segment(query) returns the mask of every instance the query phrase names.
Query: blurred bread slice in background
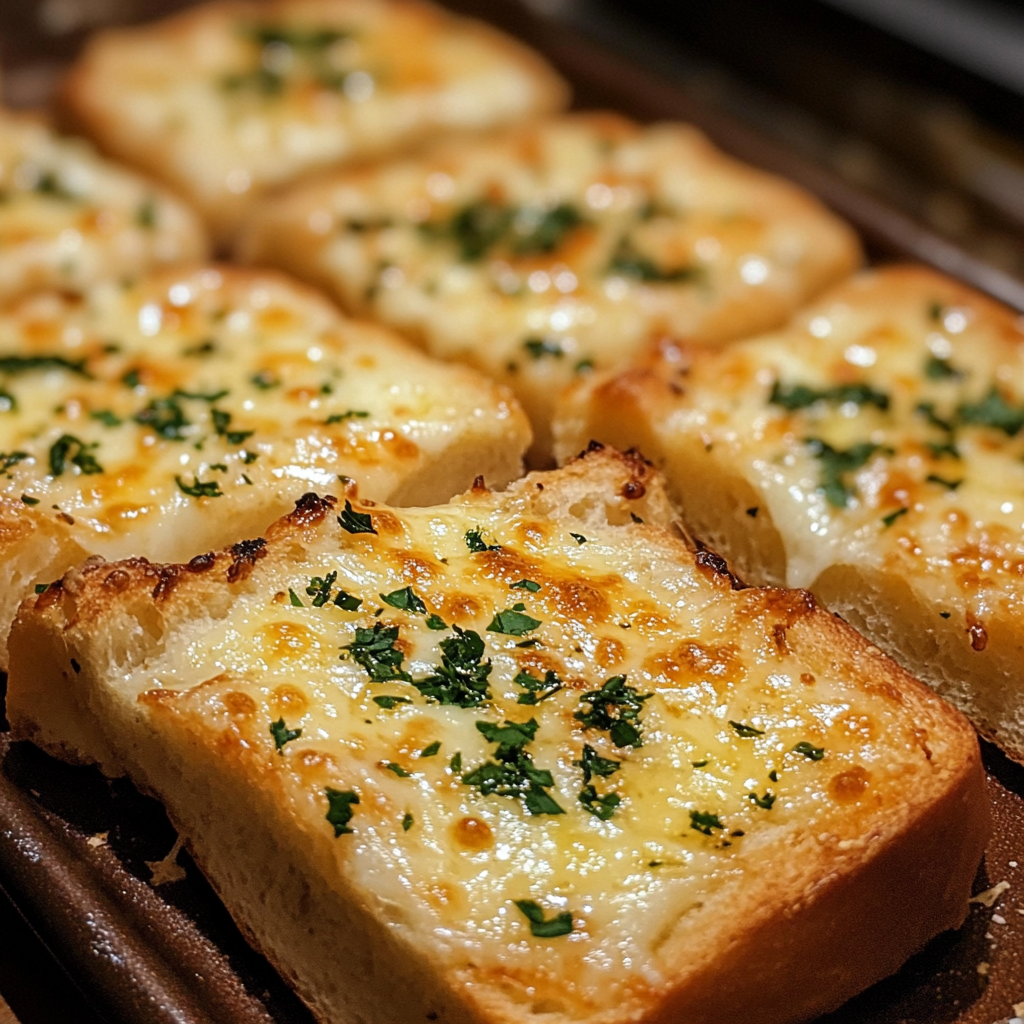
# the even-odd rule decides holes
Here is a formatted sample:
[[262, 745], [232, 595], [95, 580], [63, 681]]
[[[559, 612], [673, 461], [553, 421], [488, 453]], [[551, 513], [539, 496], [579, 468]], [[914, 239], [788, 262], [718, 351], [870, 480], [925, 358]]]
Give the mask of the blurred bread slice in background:
[[57, 288], [77, 293], [102, 280], [134, 278], [163, 266], [201, 261], [208, 256], [207, 234], [199, 217], [164, 187], [99, 156], [87, 141], [57, 135], [38, 118], [0, 111], [0, 302], [35, 289]]
[[168, 183], [202, 212], [219, 243], [226, 243], [244, 222], [253, 201], [267, 190], [322, 167], [392, 156], [440, 133], [481, 131], [561, 109], [569, 98], [566, 86], [542, 59], [521, 43], [479, 22], [458, 17], [416, 0], [225, 0], [195, 7], [156, 23], [103, 30], [92, 36], [63, 86], [62, 108], [67, 119], [95, 139], [104, 150]]
[[854, 231], [799, 187], [723, 155], [696, 129], [676, 123], [642, 127], [615, 114], [581, 114], [521, 127], [498, 137], [442, 143], [424, 157], [368, 169], [334, 173], [265, 203], [253, 216], [238, 250], [245, 261], [280, 266], [329, 290], [350, 311], [388, 323], [440, 358], [464, 361], [512, 387], [530, 416], [536, 437], [530, 458], [537, 464], [551, 458], [550, 422], [558, 390], [582, 374], [627, 364], [657, 337], [717, 344], [783, 323], [802, 303], [856, 268], [862, 257]]

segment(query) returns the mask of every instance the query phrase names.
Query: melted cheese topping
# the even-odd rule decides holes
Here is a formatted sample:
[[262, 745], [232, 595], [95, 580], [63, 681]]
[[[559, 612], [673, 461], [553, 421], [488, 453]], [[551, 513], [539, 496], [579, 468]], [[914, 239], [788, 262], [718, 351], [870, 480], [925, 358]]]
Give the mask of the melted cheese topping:
[[163, 23], [100, 35], [87, 52], [76, 89], [68, 101], [83, 109], [90, 127], [125, 158], [148, 167], [180, 186], [222, 229], [236, 225], [249, 195], [321, 166], [394, 152], [440, 129], [483, 129], [556, 108], [564, 91], [552, 72], [536, 56], [482, 25], [453, 18], [428, 5], [360, 0], [290, 0], [274, 4], [211, 4]]
[[[681, 384], [686, 392], [658, 414], [666, 445], [695, 437], [731, 470], [740, 472], [762, 496], [785, 545], [789, 585], [810, 587], [830, 565], [855, 564], [878, 568], [926, 586], [931, 602], [968, 619], [973, 642], [985, 646], [983, 620], [994, 613], [1018, 616], [1024, 611], [1024, 333], [1010, 312], [952, 282], [928, 271], [897, 269], [864, 275], [806, 313], [788, 330], [740, 345], [717, 358], [698, 356], [682, 377], [670, 357], [660, 369]], [[792, 410], [771, 399], [774, 388], [790, 393], [797, 386], [830, 393]], [[869, 388], [875, 397], [856, 398], [857, 388]], [[819, 441], [841, 454], [838, 458], [821, 448]]]
[[522, 416], [498, 389], [472, 375], [436, 364], [379, 329], [343, 320], [325, 301], [277, 276], [204, 269], [152, 278], [134, 287], [103, 286], [79, 301], [46, 293], [7, 307], [0, 314], [0, 492], [19, 517], [49, 519], [64, 525], [87, 551], [118, 558], [143, 551], [156, 559], [181, 559], [236, 535], [243, 522], [259, 531], [310, 487], [342, 493], [347, 478], [356, 478], [365, 492], [385, 497], [408, 487], [422, 500], [444, 500], [449, 493], [432, 493], [431, 473], [443, 488], [447, 474], [435, 468], [462, 445], [486, 445], [511, 454], [511, 466], [527, 441]]
[[[140, 687], [157, 729], [199, 740], [221, 772], [241, 772], [264, 796], [267, 828], [318, 858], [325, 885], [354, 885], [359, 900], [455, 981], [495, 986], [541, 1011], [583, 1016], [617, 1006], [623, 1018], [654, 995], [700, 945], [701, 928], [745, 927], [729, 909], [728, 893], [761, 864], [806, 847], [844, 851], [876, 836], [886, 813], [943, 761], [927, 706], [912, 708], [889, 683], [857, 684], [851, 662], [800, 642], [800, 622], [811, 611], [801, 595], [778, 591], [731, 591], [728, 581], [696, 567], [680, 543], [645, 525], [583, 526], [571, 516], [530, 513], [525, 502], [478, 495], [460, 505], [399, 512], [354, 503], [378, 534], [347, 532], [332, 513], [318, 530], [290, 536], [288, 562], [266, 558], [218, 621], [185, 627], [129, 684]], [[482, 637], [487, 691], [478, 707], [438, 704], [407, 680], [376, 681], [349, 649], [361, 630], [395, 631], [383, 646], [401, 651], [400, 670], [415, 682], [436, 673], [455, 626]], [[523, 748], [550, 779], [546, 791], [564, 813], [532, 813], [522, 798], [485, 792], [470, 777], [497, 754], [478, 724], [532, 723], [537, 731]], [[639, 743], [616, 743], [608, 723], [585, 722], [594, 691], [618, 675], [636, 692]], [[584, 743], [618, 769], [592, 779], [597, 798], [614, 794], [619, 801], [605, 821], [582, 804]], [[547, 920], [570, 914], [571, 934], [537, 938], [515, 900], [534, 900]], [[533, 705], [522, 704], [522, 671], [542, 681], [552, 671], [562, 687]], [[359, 797], [337, 838], [328, 819], [330, 789]], [[382, 598], [410, 586], [423, 611], [397, 609]], [[516, 607], [531, 620], [512, 634], [494, 631]], [[332, 573], [329, 601], [313, 608], [312, 592]], [[339, 588], [363, 603], [354, 611], [333, 602]], [[299, 733], [276, 747], [271, 724]], [[492, 550], [470, 551], [468, 530]]]
[[203, 259], [207, 249], [200, 222], [185, 206], [140, 177], [99, 158], [85, 142], [57, 137], [36, 121], [0, 113], [0, 300], [37, 288], [51, 286], [78, 291], [100, 280], [136, 275], [161, 265]]
[[428, 158], [299, 188], [285, 202], [267, 208], [242, 250], [330, 286], [349, 308], [368, 313], [422, 341], [438, 357], [468, 361], [515, 388], [539, 431], [546, 431], [555, 394], [580, 371], [626, 363], [649, 339], [667, 335], [715, 343], [778, 324], [802, 301], [856, 266], [859, 251], [851, 232], [797, 188], [728, 159], [695, 130], [677, 125], [643, 130], [609, 114], [564, 119], [517, 132], [500, 140], [449, 145]]

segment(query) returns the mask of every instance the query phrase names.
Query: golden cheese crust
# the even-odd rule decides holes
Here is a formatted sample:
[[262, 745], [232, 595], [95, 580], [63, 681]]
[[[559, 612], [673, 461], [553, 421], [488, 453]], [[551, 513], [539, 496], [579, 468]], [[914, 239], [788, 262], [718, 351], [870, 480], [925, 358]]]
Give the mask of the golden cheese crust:
[[220, 242], [231, 239], [256, 195], [317, 168], [392, 155], [440, 132], [479, 131], [560, 109], [567, 100], [567, 88], [534, 52], [482, 23], [454, 17], [431, 5], [405, 0], [229, 0], [205, 4], [154, 24], [108, 30], [93, 36], [62, 90], [66, 114], [110, 152], [168, 182], [202, 212]]
[[592, 437], [612, 443], [636, 444], [662, 467], [693, 531], [730, 557], [737, 571], [756, 581], [805, 586], [968, 714], [978, 728], [1019, 760], [1024, 760], [1024, 386], [1024, 339], [1017, 314], [932, 271], [913, 266], [871, 271], [840, 287], [801, 314], [791, 327], [716, 355], [687, 348], [664, 349], [644, 368], [590, 383], [568, 398], [559, 416], [560, 452], [566, 458]]
[[468, 369], [437, 364], [380, 327], [348, 321], [323, 298], [275, 273], [208, 266], [158, 274], [134, 286], [100, 285], [83, 298], [46, 292], [0, 306], [0, 554], [7, 573], [0, 594], [0, 634], [4, 639], [18, 602], [33, 584], [50, 581], [92, 553], [115, 559], [139, 553], [178, 561], [245, 532], [260, 532], [311, 486], [340, 495], [348, 478], [358, 479], [365, 494], [400, 504], [445, 501], [482, 473], [499, 484], [519, 476], [530, 429], [510, 394]]
[[80, 291], [99, 281], [132, 277], [163, 266], [203, 260], [207, 255], [206, 235], [198, 216], [165, 190], [135, 173], [100, 158], [86, 141], [58, 136], [37, 119], [0, 111], [0, 302], [35, 289], [52, 288]]
[[537, 1015], [556, 1024], [807, 1020], [891, 971], [935, 933], [960, 922], [989, 827], [977, 741], [966, 720], [801, 591], [743, 589], [710, 551], [693, 552], [673, 533], [660, 479], [639, 458], [596, 449], [560, 471], [532, 474], [497, 495], [480, 486], [447, 506], [399, 510], [364, 500], [306, 497], [263, 538], [180, 566], [132, 562], [86, 566], [23, 605], [13, 633], [8, 713], [15, 731], [67, 756], [100, 760], [159, 796], [234, 915], [324, 1021], [513, 1023]]
[[534, 462], [550, 458], [550, 421], [557, 391], [584, 372], [626, 364], [653, 338], [664, 336], [715, 344], [781, 324], [803, 302], [856, 268], [861, 254], [853, 232], [799, 188], [726, 157], [690, 126], [667, 124], [642, 128], [616, 115], [587, 113], [536, 124], [487, 140], [460, 140], [442, 144], [421, 159], [330, 176], [295, 189], [259, 210], [242, 239], [239, 252], [245, 260], [281, 266], [330, 290], [349, 310], [391, 324], [441, 358], [466, 361], [513, 388], [530, 416], [535, 431]]

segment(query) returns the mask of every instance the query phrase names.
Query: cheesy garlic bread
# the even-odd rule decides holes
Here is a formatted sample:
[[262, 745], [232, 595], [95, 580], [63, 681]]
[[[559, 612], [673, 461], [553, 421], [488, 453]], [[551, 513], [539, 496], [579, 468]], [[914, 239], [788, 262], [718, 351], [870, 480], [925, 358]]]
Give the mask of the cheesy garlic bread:
[[871, 271], [849, 281], [807, 309], [788, 328], [712, 354], [693, 347], [665, 347], [646, 366], [586, 383], [566, 399], [557, 426], [560, 456], [568, 457], [593, 438], [640, 449], [662, 467], [692, 531], [727, 557], [738, 572], [754, 582], [808, 587], [827, 605], [968, 714], [980, 731], [1024, 762], [1024, 334], [1018, 314], [931, 270], [908, 266]]
[[254, 197], [317, 168], [392, 155], [442, 132], [480, 131], [560, 109], [568, 97], [564, 84], [540, 58], [522, 44], [481, 23], [455, 17], [434, 6], [410, 0], [216, 0], [155, 23], [106, 30], [92, 36], [63, 89], [63, 108], [72, 124], [85, 130], [107, 151], [169, 183], [202, 212], [219, 242], [226, 243], [245, 219]]
[[200, 219], [180, 201], [139, 175], [99, 157], [84, 140], [60, 137], [35, 118], [0, 111], [0, 302], [35, 289], [48, 288], [81, 291], [101, 280], [131, 278], [166, 265], [200, 261], [207, 256], [207, 241]]
[[639, 126], [613, 114], [584, 114], [527, 126], [495, 138], [446, 142], [423, 158], [327, 176], [265, 204], [248, 227], [239, 247], [243, 260], [282, 267], [327, 289], [352, 312], [390, 324], [440, 358], [465, 361], [512, 387], [532, 420], [535, 463], [550, 459], [550, 421], [557, 392], [580, 374], [627, 363], [653, 338], [666, 336], [715, 344], [783, 323], [801, 303], [857, 267], [861, 252], [852, 231], [796, 186], [734, 161], [714, 148], [698, 130], [682, 125]]
[[933, 935], [960, 922], [989, 829], [977, 739], [965, 719], [802, 592], [742, 588], [709, 551], [694, 553], [673, 533], [661, 483], [639, 457], [597, 450], [556, 472], [531, 474], [497, 495], [480, 485], [447, 506], [400, 510], [346, 495], [306, 496], [262, 537], [178, 566], [132, 560], [77, 569], [22, 606], [12, 637], [8, 712], [15, 732], [71, 759], [96, 760], [158, 796], [235, 918], [325, 1023], [668, 1024], [776, 1023], [809, 1019], [890, 972]]
[[0, 560], [6, 569], [0, 591], [0, 666], [6, 664], [6, 635], [18, 603], [33, 585], [47, 582], [94, 553], [115, 559], [145, 552], [155, 558], [182, 559], [244, 533], [257, 533], [280, 515], [310, 486], [340, 494], [348, 478], [357, 478], [366, 492], [399, 504], [445, 501], [483, 471], [504, 482], [519, 475], [530, 429], [510, 394], [468, 369], [438, 364], [379, 327], [347, 321], [323, 298], [279, 275], [220, 266], [154, 274], [134, 286], [100, 285], [83, 298], [45, 292], [0, 307]]

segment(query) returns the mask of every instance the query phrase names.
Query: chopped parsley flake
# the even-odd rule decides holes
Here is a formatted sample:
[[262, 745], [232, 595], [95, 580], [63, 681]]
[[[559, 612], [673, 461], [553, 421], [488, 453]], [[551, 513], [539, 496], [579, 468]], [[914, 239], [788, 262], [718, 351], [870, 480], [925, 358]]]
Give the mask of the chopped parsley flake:
[[843, 384], [828, 388], [818, 389], [802, 384], [784, 385], [776, 380], [769, 398], [769, 402], [790, 411], [807, 408], [821, 401], [837, 404], [853, 403], [860, 406], [871, 405], [883, 411], [889, 409], [890, 399], [887, 394], [876, 390], [866, 383]]
[[411, 773], [400, 765], [394, 762], [386, 762], [384, 767], [401, 778], [406, 778], [411, 777]]
[[271, 723], [269, 731], [274, 740], [278, 753], [282, 753], [285, 744], [300, 737], [302, 733], [302, 729], [288, 729], [282, 717], [275, 722]]
[[373, 682], [384, 682], [396, 679], [411, 682], [411, 677], [402, 668], [404, 653], [395, 646], [398, 640], [399, 630], [397, 626], [386, 626], [378, 620], [372, 628], [356, 627], [354, 641], [341, 649], [349, 652], [350, 657], [366, 670]]
[[645, 283], [678, 283], [695, 279], [699, 274], [698, 268], [684, 266], [673, 268], [664, 268], [657, 265], [650, 257], [639, 252], [633, 245], [628, 237], [622, 237], [608, 266], [607, 273], [629, 277]]
[[362, 603], [362, 599], [356, 597], [343, 590], [339, 590], [333, 601], [334, 605], [346, 611], [354, 611], [358, 610]]
[[570, 533], [570, 537], [576, 541], [577, 545], [581, 545], [587, 542], [587, 538], [580, 534], [574, 533]]
[[594, 785], [588, 784], [581, 790], [578, 798], [583, 807], [590, 813], [603, 821], [609, 820], [614, 814], [622, 800], [617, 793], [610, 793], [599, 795]]
[[538, 679], [528, 672], [520, 672], [514, 679], [514, 683], [528, 691], [518, 695], [517, 703], [521, 705], [534, 705], [553, 695], [563, 688], [563, 683], [554, 671], [548, 670], [543, 681]]
[[882, 517], [882, 522], [886, 528], [891, 527], [895, 522], [898, 519], [909, 512], [909, 507], [904, 506]]
[[987, 396], [977, 403], [963, 403], [956, 409], [961, 423], [986, 426], [1001, 430], [1010, 437], [1014, 437], [1024, 426], [1024, 406], [1011, 406], [993, 384]]
[[329, 808], [325, 818], [334, 828], [335, 839], [344, 834], [352, 834], [354, 830], [348, 827], [353, 815], [353, 806], [360, 803], [359, 795], [352, 791], [342, 791], [328, 786], [325, 791]]
[[376, 696], [372, 698], [377, 705], [385, 709], [391, 709], [400, 704], [410, 704], [413, 702], [408, 698], [397, 696], [385, 695], [383, 696]]
[[36, 505], [40, 503], [40, 499], [31, 496], [27, 494], [22, 494], [20, 500], [25, 504], [31, 506]]
[[262, 370], [253, 375], [250, 379], [251, 383], [260, 390], [267, 390], [280, 385], [280, 380], [274, 374], [267, 370]]
[[477, 722], [476, 727], [488, 741], [498, 745], [493, 760], [484, 763], [461, 777], [464, 784], [478, 788], [484, 796], [493, 794], [523, 799], [528, 812], [533, 815], [565, 813], [563, 809], [546, 791], [555, 784], [550, 771], [536, 768], [529, 753], [523, 749], [536, 735], [538, 724], [534, 718], [525, 723], [515, 723], [506, 720], [503, 725], [487, 722]]
[[111, 427], [115, 427], [122, 424], [123, 420], [117, 416], [110, 410], [94, 410], [89, 413], [91, 419], [101, 422], [104, 426]]
[[709, 761], [706, 759], [703, 760], [691, 762], [692, 767], [697, 768], [702, 768], [708, 765]]
[[564, 349], [557, 340], [532, 337], [523, 341], [523, 346], [535, 361], [547, 356], [560, 359], [565, 355]]
[[38, 595], [44, 593], [49, 589], [50, 585], [49, 583], [41, 583], [35, 585], [34, 589], [34, 593]]
[[402, 825], [403, 831], [409, 831], [412, 827], [414, 823], [414, 818], [410, 811], [403, 816]]
[[738, 736], [742, 738], [752, 738], [764, 735], [765, 731], [744, 723], [729, 720], [728, 724], [734, 729]]
[[329, 601], [332, 587], [337, 577], [337, 571], [332, 571], [325, 577], [315, 576], [311, 578], [309, 583], [305, 589], [306, 594], [312, 598], [311, 603], [313, 607], [322, 607]]
[[340, 526], [349, 533], [358, 534], [362, 533], [377, 534], [377, 530], [372, 525], [371, 515], [354, 511], [350, 501], [346, 500], [344, 510], [337, 520]]
[[422, 614], [426, 612], [426, 607], [422, 599], [416, 595], [411, 586], [406, 587], [380, 596], [385, 603], [395, 608], [412, 613]]
[[199, 480], [197, 475], [193, 475], [193, 482], [187, 485], [181, 476], [175, 476], [175, 480], [179, 489], [185, 494], [189, 496], [198, 498], [203, 497], [215, 497], [222, 496], [222, 492], [219, 487], [218, 483], [214, 481], [203, 482]]
[[428, 629], [436, 631], [446, 630], [448, 627], [444, 620], [435, 614], [430, 614], [427, 618], [425, 623]]
[[756, 806], [769, 811], [778, 797], [767, 790], [763, 796], [758, 796], [756, 792], [751, 792], [746, 795]]
[[300, 598], [292, 588], [289, 588], [289, 594], [290, 604], [295, 607], [304, 607], [304, 604]]
[[186, 431], [191, 425], [180, 404], [178, 394], [152, 399], [148, 405], [133, 416], [134, 422], [150, 428], [161, 437], [170, 440], [182, 440], [186, 438]]
[[696, 811], [689, 811], [690, 823], [690, 828], [708, 836], [713, 835], [712, 829], [724, 829], [725, 827], [721, 822], [719, 816], [713, 813]]
[[70, 360], [60, 355], [0, 355], [0, 374], [15, 375], [42, 370], [60, 369], [91, 380], [91, 375], [85, 368], [86, 360]]
[[925, 478], [926, 482], [933, 483], [940, 485], [951, 491], [955, 490], [964, 482], [962, 478], [958, 480], [950, 480], [936, 474], [930, 474]]
[[251, 430], [247, 431], [230, 430], [229, 426], [232, 418], [232, 414], [221, 409], [211, 409], [211, 418], [216, 434], [223, 437], [230, 445], [237, 445], [241, 444], [256, 432]]
[[501, 550], [501, 545], [487, 545], [482, 539], [481, 531], [479, 528], [467, 531], [465, 535], [465, 541], [470, 551], [474, 553], [480, 553], [488, 551], [497, 551]]
[[595, 749], [586, 744], [583, 747], [581, 759], [574, 761], [574, 765], [582, 769], [585, 783], [590, 783], [593, 776], [607, 777], [618, 771], [621, 766], [621, 762], [599, 756]]
[[30, 457], [27, 452], [19, 451], [15, 451], [10, 453], [0, 453], [0, 474], [9, 475], [9, 470], [22, 461]]
[[450, 760], [449, 765], [450, 770], [454, 773], [458, 773], [462, 771], [462, 759], [461, 752], [457, 752]]
[[539, 592], [541, 589], [541, 585], [532, 580], [527, 579], [523, 579], [510, 585], [510, 589], [524, 589], [533, 593]]
[[952, 366], [948, 359], [943, 359], [930, 354], [925, 361], [924, 370], [925, 376], [930, 380], [962, 379], [966, 376], [965, 372]]
[[435, 756], [439, 751], [441, 747], [441, 741], [435, 741], [420, 751], [418, 758], [425, 758]]
[[495, 614], [487, 629], [487, 631], [505, 635], [522, 636], [542, 625], [541, 621], [534, 618], [523, 612], [521, 605], [516, 608], [504, 610]]
[[370, 414], [366, 411], [352, 409], [340, 414], [330, 414], [324, 422], [328, 425], [339, 423], [355, 418], [368, 418]]
[[560, 912], [550, 919], [545, 919], [544, 911], [536, 902], [529, 900], [514, 900], [514, 904], [527, 919], [530, 925], [531, 934], [536, 937], [549, 938], [557, 937], [571, 933], [574, 928], [572, 914], [567, 911]]
[[455, 635], [440, 641], [441, 663], [429, 677], [413, 682], [417, 689], [428, 699], [444, 705], [453, 705], [463, 707], [476, 707], [491, 697], [487, 681], [492, 668], [491, 660], [483, 661], [484, 643], [479, 633], [454, 626]]
[[[641, 747], [642, 741], [639, 726], [639, 716], [644, 704], [653, 694], [641, 694], [634, 688], [626, 684], [626, 675], [620, 675], [608, 679], [600, 690], [588, 691], [580, 696], [581, 709], [574, 713], [575, 719], [583, 723], [584, 727], [608, 731], [613, 743], [620, 747], [630, 746]], [[582, 705], [589, 705], [589, 711], [583, 711]]]
[[792, 748], [793, 752], [798, 753], [811, 760], [815, 761], [819, 761], [823, 759], [825, 755], [825, 749], [822, 747], [816, 747], [808, 741], [801, 741]]
[[821, 481], [820, 488], [829, 503], [838, 508], [845, 508], [855, 493], [855, 489], [844, 480], [846, 475], [862, 467], [879, 450], [890, 454], [892, 450], [870, 442], [862, 442], [844, 450], [835, 449], [819, 438], [806, 438], [805, 442], [813, 455], [819, 459], [821, 464]]
[[100, 474], [104, 472], [103, 468], [90, 452], [98, 447], [97, 442], [87, 444], [73, 435], [63, 434], [49, 449], [49, 463], [51, 475], [55, 477], [63, 474], [69, 461], [84, 475]]

